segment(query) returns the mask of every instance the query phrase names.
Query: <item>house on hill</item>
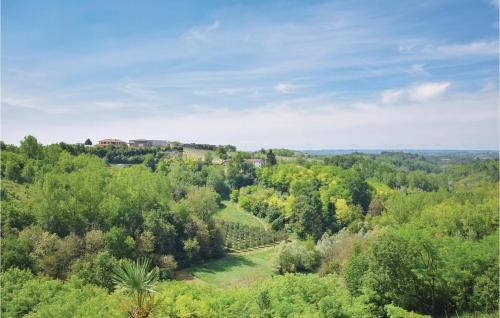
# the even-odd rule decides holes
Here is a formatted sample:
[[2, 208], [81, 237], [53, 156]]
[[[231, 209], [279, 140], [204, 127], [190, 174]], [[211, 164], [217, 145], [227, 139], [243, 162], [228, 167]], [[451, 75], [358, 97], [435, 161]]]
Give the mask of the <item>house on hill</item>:
[[143, 147], [162, 146], [169, 146], [171, 143], [169, 141], [163, 140], [154, 140], [140, 139], [137, 139], [133, 140], [129, 140], [129, 145], [132, 147]]
[[169, 141], [165, 140], [150, 140], [153, 146], [172, 146], [173, 143]]
[[142, 139], [137, 139], [133, 140], [129, 140], [129, 146], [133, 147], [137, 147], [141, 148], [146, 147], [152, 147], [153, 145], [153, 144], [150, 140]]
[[99, 145], [103, 146], [114, 145], [126, 145], [126, 142], [122, 141], [123, 140], [116, 139], [106, 138], [108, 139], [99, 140]]

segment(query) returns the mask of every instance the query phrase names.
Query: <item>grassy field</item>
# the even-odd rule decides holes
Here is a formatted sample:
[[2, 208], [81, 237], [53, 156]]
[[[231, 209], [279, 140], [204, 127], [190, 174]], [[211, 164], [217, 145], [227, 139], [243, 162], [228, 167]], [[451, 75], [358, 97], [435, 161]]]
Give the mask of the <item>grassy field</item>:
[[221, 210], [214, 215], [214, 218], [225, 221], [238, 223], [252, 227], [262, 228], [265, 230], [267, 229], [268, 225], [265, 221], [258, 218], [254, 216], [250, 213], [246, 212], [238, 207], [234, 202], [224, 201], [225, 208]]
[[183, 158], [185, 159], [200, 160], [204, 160], [205, 157], [207, 153], [211, 153], [213, 157], [213, 158], [217, 158], [217, 157], [214, 152], [214, 151], [200, 149], [188, 148], [184, 148], [183, 153]]
[[[225, 257], [207, 262], [207, 263], [192, 267], [178, 272], [177, 279], [186, 280], [190, 280], [194, 283], [208, 284], [224, 288], [247, 286], [257, 281], [269, 278], [274, 272], [273, 263], [273, 255], [277, 246], [269, 246], [250, 251], [231, 254]], [[214, 218], [220, 220], [228, 222], [239, 223], [245, 226], [267, 230], [268, 226], [266, 222], [239, 208], [234, 202], [224, 201], [225, 207], [214, 215]]]
[[254, 251], [243, 253], [240, 255], [231, 255], [218, 259], [193, 267], [188, 270], [190, 274], [194, 276], [194, 280], [223, 288], [249, 286], [256, 281], [268, 278], [275, 272], [272, 263], [273, 255], [276, 247], [269, 247]]

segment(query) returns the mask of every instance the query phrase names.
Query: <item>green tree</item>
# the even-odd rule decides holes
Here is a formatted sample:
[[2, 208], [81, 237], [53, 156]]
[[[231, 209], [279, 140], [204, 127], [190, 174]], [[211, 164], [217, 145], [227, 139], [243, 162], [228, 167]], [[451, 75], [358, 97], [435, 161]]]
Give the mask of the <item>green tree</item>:
[[260, 312], [260, 317], [264, 318], [267, 317], [271, 317], [271, 310], [272, 306], [268, 291], [266, 290], [262, 290], [257, 296], [257, 304], [259, 308]]
[[23, 183], [23, 169], [26, 162], [26, 158], [22, 155], [9, 151], [2, 151], [2, 159], [0, 163], [1, 165], [1, 175], [7, 179], [9, 179], [19, 183]]
[[372, 199], [368, 207], [368, 214], [372, 215], [373, 216], [380, 216], [384, 208], [383, 202], [379, 199], [377, 198], [373, 198], [375, 199]]
[[221, 198], [226, 200], [229, 199], [230, 191], [231, 191], [227, 184], [226, 185], [226, 180], [223, 167], [217, 166], [213, 166], [209, 167], [206, 167], [207, 176], [206, 179], [206, 186], [210, 187], [218, 193], [221, 197]]
[[143, 164], [147, 167], [152, 171], [154, 172], [156, 169], [156, 161], [153, 155], [152, 154], [148, 154], [144, 157]]
[[215, 150], [216, 155], [221, 159], [224, 160], [228, 158], [227, 152], [225, 147], [221, 145], [219, 145]]
[[110, 291], [114, 290], [114, 284], [112, 278], [113, 269], [118, 265], [118, 260], [112, 256], [108, 251], [101, 251], [89, 258], [91, 259], [83, 258], [77, 259], [71, 266], [69, 275], [77, 277], [85, 283], [103, 287]]
[[188, 259], [191, 261], [195, 260], [198, 256], [200, 250], [200, 246], [196, 238], [191, 238], [184, 241], [184, 250]]
[[266, 155], [266, 161], [267, 165], [272, 166], [276, 165], [277, 163], [277, 161], [275, 155], [271, 149], [269, 149]]
[[256, 176], [255, 167], [250, 163], [244, 161], [242, 156], [239, 155], [231, 161], [227, 170], [227, 179], [228, 183], [232, 189], [238, 189], [244, 186], [252, 185], [254, 183]]
[[21, 177], [24, 182], [30, 183], [34, 183], [36, 175], [37, 171], [37, 165], [35, 160], [27, 160], [22, 170]]
[[113, 226], [109, 231], [105, 233], [104, 238], [107, 248], [111, 254], [119, 258], [127, 258], [133, 257], [135, 249], [135, 241], [132, 237], [127, 235], [124, 229], [119, 227]]
[[106, 194], [106, 185], [110, 174], [104, 163], [99, 158], [89, 155], [74, 156], [64, 153], [51, 171], [47, 172], [30, 187], [31, 206], [38, 222], [43, 228], [60, 236], [65, 236], [72, 232], [81, 235], [87, 231], [95, 224], [104, 225], [106, 219], [108, 219], [113, 215], [102, 206], [106, 204], [105, 198], [110, 198]]
[[319, 264], [319, 253], [314, 249], [308, 249], [296, 242], [290, 243], [282, 243], [275, 255], [274, 263], [279, 273], [292, 273], [313, 271]]
[[29, 252], [31, 251], [29, 242], [19, 239], [15, 236], [11, 235], [12, 236], [2, 237], [2, 254], [1, 261], [2, 269], [5, 270], [14, 267], [22, 269], [30, 269], [33, 265], [33, 259]]
[[360, 174], [356, 172], [349, 174], [347, 181], [347, 185], [352, 197], [352, 202], [355, 204], [359, 204], [362, 208], [365, 213], [368, 209], [368, 207], [371, 199], [370, 188], [369, 186]]
[[42, 159], [43, 153], [43, 147], [34, 136], [30, 135], [28, 135], [21, 141], [19, 150], [28, 158], [31, 159]]
[[129, 310], [130, 317], [148, 317], [152, 310], [152, 303], [148, 301], [156, 291], [155, 289], [159, 279], [159, 271], [157, 267], [150, 269], [150, 259], [141, 259], [134, 262], [127, 260], [122, 260], [119, 265], [115, 270], [113, 276], [113, 280], [117, 288], [123, 289], [134, 297], [135, 306]]
[[175, 253], [175, 248], [178, 237], [178, 234], [175, 225], [174, 216], [171, 212], [161, 209], [156, 209], [145, 212], [144, 225], [146, 230], [151, 232], [154, 236], [154, 252], [160, 255], [171, 254]]
[[139, 237], [137, 243], [137, 245], [138, 253], [143, 255], [144, 256], [149, 256], [153, 253], [154, 249], [155, 238], [153, 233], [150, 231], [144, 231]]
[[2, 310], [2, 317], [23, 317], [34, 311], [35, 308], [41, 304], [48, 304], [63, 287], [63, 283], [58, 280], [51, 280], [44, 278], [40, 279], [32, 278], [32, 274], [27, 271], [16, 269], [15, 268], [2, 273], [1, 277], [2, 293], [2, 300], [1, 304]]
[[204, 155], [203, 159], [205, 164], [208, 165], [212, 164], [213, 159], [213, 155], [212, 152], [208, 151], [204, 154]]
[[207, 187], [192, 187], [188, 194], [186, 198], [182, 202], [187, 208], [189, 212], [195, 214], [202, 220], [206, 223], [208, 222], [213, 214], [218, 211], [220, 202], [220, 196], [216, 192], [211, 189]]
[[160, 271], [160, 275], [162, 279], [166, 279], [167, 278], [172, 279], [174, 274], [174, 270], [176, 269], [178, 265], [173, 255], [168, 255], [160, 257], [159, 265]]
[[87, 253], [95, 254], [103, 249], [105, 245], [103, 232], [99, 230], [90, 230], [92, 231], [87, 232], [84, 237], [84, 242], [85, 248]]

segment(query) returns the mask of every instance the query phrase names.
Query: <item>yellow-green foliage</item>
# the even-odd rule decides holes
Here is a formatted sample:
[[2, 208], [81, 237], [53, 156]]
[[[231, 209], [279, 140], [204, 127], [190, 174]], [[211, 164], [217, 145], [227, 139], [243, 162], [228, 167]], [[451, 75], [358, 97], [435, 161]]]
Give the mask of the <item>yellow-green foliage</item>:
[[25, 200], [26, 198], [26, 186], [7, 179], [3, 179], [1, 182], [1, 186], [3, 191], [7, 192], [9, 196], [16, 199], [17, 200]]
[[382, 199], [386, 199], [390, 196], [394, 194], [396, 191], [388, 186], [387, 184], [377, 181], [373, 179], [368, 179], [367, 182], [368, 184], [373, 190], [372, 196], [375, 197]]
[[410, 312], [398, 307], [391, 304], [385, 306], [385, 308], [387, 312], [389, 318], [431, 318], [431, 316], [425, 315], [421, 315], [416, 313]]
[[292, 275], [278, 276], [248, 288], [222, 290], [204, 285], [175, 282], [162, 284], [157, 297], [159, 304], [153, 315], [154, 318], [165, 317], [259, 317], [265, 316], [275, 317], [373, 317], [361, 302], [351, 298], [342, 285], [342, 281], [332, 275], [321, 279], [315, 275]]
[[[115, 290], [111, 275], [120, 259], [146, 257], [159, 267], [164, 278], [170, 275], [178, 262], [183, 271], [190, 271], [197, 278], [183, 282], [163, 281], [154, 295], [154, 307], [150, 317], [242, 317], [423, 318], [425, 313], [437, 316], [477, 317], [463, 314], [479, 311], [490, 314], [497, 310], [499, 290], [498, 249], [498, 160], [471, 160], [466, 156], [444, 166], [438, 158], [400, 153], [334, 156], [316, 161], [277, 164], [258, 169], [244, 160], [248, 154], [236, 153], [227, 169], [210, 164], [208, 152], [199, 151], [188, 159], [165, 159], [160, 152], [150, 152], [146, 163], [127, 168], [110, 167], [108, 163], [141, 163], [145, 154], [125, 147], [95, 148], [63, 144], [44, 147], [29, 136], [20, 147], [2, 145], [2, 234], [1, 317], [127, 317], [133, 300], [121, 290]], [[310, 239], [307, 244], [292, 243], [277, 249], [280, 271], [312, 271], [306, 275], [280, 275], [272, 266], [272, 249], [262, 249], [252, 254], [240, 254], [222, 258], [224, 242], [221, 220], [213, 222], [222, 198], [228, 200], [231, 189], [233, 202], [269, 223], [271, 229]], [[244, 248], [266, 244], [265, 231], [240, 225], [259, 220], [233, 206], [235, 210], [223, 210], [218, 216], [235, 220], [227, 228], [237, 233], [235, 241]], [[321, 256], [320, 276], [313, 272]]]
[[121, 304], [127, 302], [129, 299], [120, 293], [116, 293], [110, 296], [104, 289], [89, 285], [82, 284], [80, 280], [71, 280], [64, 283], [58, 280], [51, 280], [44, 278], [34, 278], [30, 272], [12, 269], [2, 273], [1, 279], [2, 287], [2, 296], [1, 309], [2, 317], [9, 318], [25, 317], [40, 318], [90, 317], [124, 317], [125, 311], [121, 308]]

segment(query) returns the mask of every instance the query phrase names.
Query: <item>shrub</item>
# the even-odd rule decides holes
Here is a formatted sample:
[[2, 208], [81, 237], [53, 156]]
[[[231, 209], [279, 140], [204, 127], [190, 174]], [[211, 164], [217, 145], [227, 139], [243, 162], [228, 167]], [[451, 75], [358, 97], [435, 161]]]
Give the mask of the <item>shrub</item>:
[[286, 273], [305, 272], [314, 270], [317, 266], [319, 262], [319, 255], [315, 249], [309, 250], [304, 247], [295, 241], [291, 243], [282, 243], [279, 247], [274, 259], [275, 265], [280, 274]]
[[160, 273], [160, 278], [164, 279], [167, 278], [173, 278], [174, 271], [177, 267], [177, 263], [173, 255], [166, 255], [166, 256], [162, 256], [160, 259], [159, 265]]

